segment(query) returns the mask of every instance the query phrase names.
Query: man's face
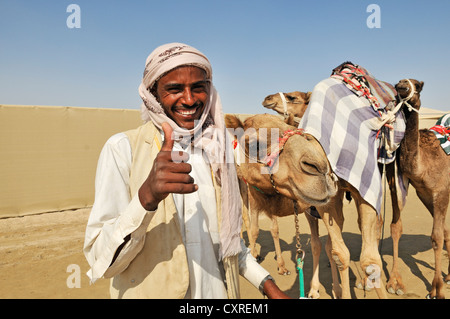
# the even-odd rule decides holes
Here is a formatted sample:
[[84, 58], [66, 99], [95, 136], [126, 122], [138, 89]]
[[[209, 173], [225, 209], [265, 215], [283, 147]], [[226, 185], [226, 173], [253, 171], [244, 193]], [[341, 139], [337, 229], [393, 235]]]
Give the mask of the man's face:
[[162, 106], [167, 116], [177, 123], [179, 127], [187, 129], [194, 129], [194, 121], [199, 120], [203, 112], [209, 96], [209, 83], [206, 78], [206, 72], [200, 68], [193, 66], [182, 66], [169, 72], [158, 81], [156, 89], [156, 97]]

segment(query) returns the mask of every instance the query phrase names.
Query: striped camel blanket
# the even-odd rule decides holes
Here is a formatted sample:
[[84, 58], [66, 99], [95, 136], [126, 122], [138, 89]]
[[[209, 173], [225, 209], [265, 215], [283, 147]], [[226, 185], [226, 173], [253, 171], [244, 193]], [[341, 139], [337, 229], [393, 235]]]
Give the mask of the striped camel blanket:
[[437, 138], [440, 142], [441, 146], [447, 155], [450, 155], [450, 114], [447, 114], [443, 116], [436, 122], [436, 125], [429, 129], [436, 135]]
[[[384, 113], [396, 103], [389, 103], [395, 100], [395, 91], [386, 95], [381, 91], [385, 99], [377, 98], [374, 93], [376, 89], [369, 91], [370, 95], [362, 94], [339, 75], [335, 76], [334, 70], [332, 76], [320, 82], [314, 87], [308, 107], [299, 125], [303, 129], [314, 136], [321, 144], [336, 175], [345, 180], [357, 189], [363, 198], [379, 212], [381, 211], [383, 188], [381, 175], [378, 168], [378, 162], [381, 156], [386, 163], [392, 162], [395, 157], [395, 152], [391, 146], [389, 149], [390, 155], [389, 162], [382, 151], [385, 145], [379, 138], [384, 134], [390, 137], [391, 143], [398, 146], [404, 135], [406, 125], [402, 112], [397, 112], [389, 122], [385, 121]], [[405, 199], [407, 186], [402, 185], [401, 196]], [[379, 83], [367, 73], [370, 80]], [[370, 88], [370, 84], [366, 85]]]

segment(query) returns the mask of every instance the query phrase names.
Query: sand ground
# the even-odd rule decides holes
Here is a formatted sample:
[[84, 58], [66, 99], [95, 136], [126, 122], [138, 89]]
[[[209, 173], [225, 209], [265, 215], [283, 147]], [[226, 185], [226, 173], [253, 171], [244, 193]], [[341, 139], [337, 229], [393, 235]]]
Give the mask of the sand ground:
[[[86, 223], [90, 212], [90, 208], [5, 219], [0, 220], [0, 298], [39, 298], [43, 299], [54, 298], [109, 298], [109, 281], [101, 279], [91, 286], [85, 274], [89, 268], [82, 251]], [[400, 270], [407, 290], [403, 296], [388, 295], [390, 299], [424, 299], [430, 289], [434, 271], [434, 257], [430, 239], [432, 219], [429, 213], [416, 197], [414, 189], [411, 188], [407, 204], [403, 212], [403, 223], [404, 233], [400, 241]], [[287, 267], [292, 273], [287, 276], [278, 275], [274, 258], [274, 247], [270, 231], [270, 220], [264, 216], [260, 216], [260, 234], [257, 242], [261, 255], [264, 259], [261, 264], [270, 272], [283, 291], [293, 298], [299, 298], [299, 284], [294, 262], [295, 240], [294, 216], [279, 218], [281, 243]], [[353, 299], [376, 298], [376, 292], [365, 292], [353, 287], [361, 277], [359, 262], [361, 239], [357, 223], [356, 209], [353, 203], [344, 205], [345, 219], [343, 237], [351, 253], [350, 279], [352, 288], [351, 292]], [[312, 258], [309, 237], [309, 227], [304, 215], [300, 215], [301, 244], [306, 253], [304, 268], [306, 292], [308, 291], [312, 270]], [[384, 283], [392, 266], [392, 243], [389, 227], [391, 216], [391, 210], [388, 206], [386, 210], [382, 256], [384, 264]], [[331, 286], [331, 275], [326, 254], [322, 251], [320, 262], [321, 299], [332, 299]], [[258, 290], [241, 277], [241, 293], [243, 298], [260, 299], [262, 297]], [[443, 251], [442, 268], [445, 275], [448, 268], [448, 253]], [[320, 233], [323, 248], [327, 238], [325, 228], [320, 221]], [[450, 284], [445, 287], [446, 298], [450, 298]], [[243, 238], [247, 240], [247, 234], [244, 228]], [[446, 224], [450, 225], [448, 217]]]

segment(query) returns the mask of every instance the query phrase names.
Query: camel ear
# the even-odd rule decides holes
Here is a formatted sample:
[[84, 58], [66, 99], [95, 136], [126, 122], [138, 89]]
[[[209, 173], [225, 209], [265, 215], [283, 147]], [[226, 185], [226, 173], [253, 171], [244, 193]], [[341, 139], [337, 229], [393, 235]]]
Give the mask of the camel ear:
[[416, 89], [419, 94], [422, 90], [424, 85], [424, 82], [423, 81], [419, 81], [417, 85], [416, 83]]
[[243, 128], [243, 124], [239, 119], [237, 116], [230, 114], [226, 114], [225, 117], [225, 125], [227, 128], [231, 128], [236, 129], [240, 127], [241, 128]]
[[305, 104], [309, 104], [310, 98], [312, 94], [312, 92], [307, 92], [306, 95], [305, 100]]

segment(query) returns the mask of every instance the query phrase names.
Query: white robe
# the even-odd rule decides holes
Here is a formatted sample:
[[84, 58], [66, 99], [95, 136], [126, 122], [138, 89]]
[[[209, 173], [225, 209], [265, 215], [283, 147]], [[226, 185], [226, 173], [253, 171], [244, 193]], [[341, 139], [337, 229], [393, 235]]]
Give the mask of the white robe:
[[[86, 230], [84, 253], [91, 267], [87, 274], [93, 282], [108, 272], [108, 276], [114, 276], [117, 269], [124, 269], [123, 265], [128, 265], [131, 261], [129, 256], [134, 256], [142, 249], [145, 231], [136, 221], [143, 221], [145, 212], [142, 208], [136, 194], [131, 199], [128, 190], [129, 173], [132, 161], [131, 147], [127, 136], [122, 132], [111, 137], [105, 145], [100, 155], [97, 169], [95, 202], [91, 212]], [[215, 195], [210, 167], [205, 161], [202, 154], [198, 150], [190, 153], [189, 163], [193, 166], [191, 175], [199, 186], [198, 191], [190, 194], [172, 194], [180, 220], [181, 230], [187, 254], [190, 277], [190, 286], [185, 298], [228, 298], [223, 280], [223, 268], [219, 262], [219, 236]], [[269, 274], [265, 269], [261, 267], [251, 255], [249, 250], [241, 239], [242, 251], [239, 256], [239, 273], [257, 288], [265, 277]], [[114, 253], [123, 242], [123, 238], [132, 233], [139, 233], [141, 240], [131, 240], [125, 244], [113, 265], [110, 266]], [[119, 218], [125, 210], [132, 218]], [[175, 142], [174, 150], [182, 150], [181, 146]], [[100, 273], [92, 269], [99, 269]]]

